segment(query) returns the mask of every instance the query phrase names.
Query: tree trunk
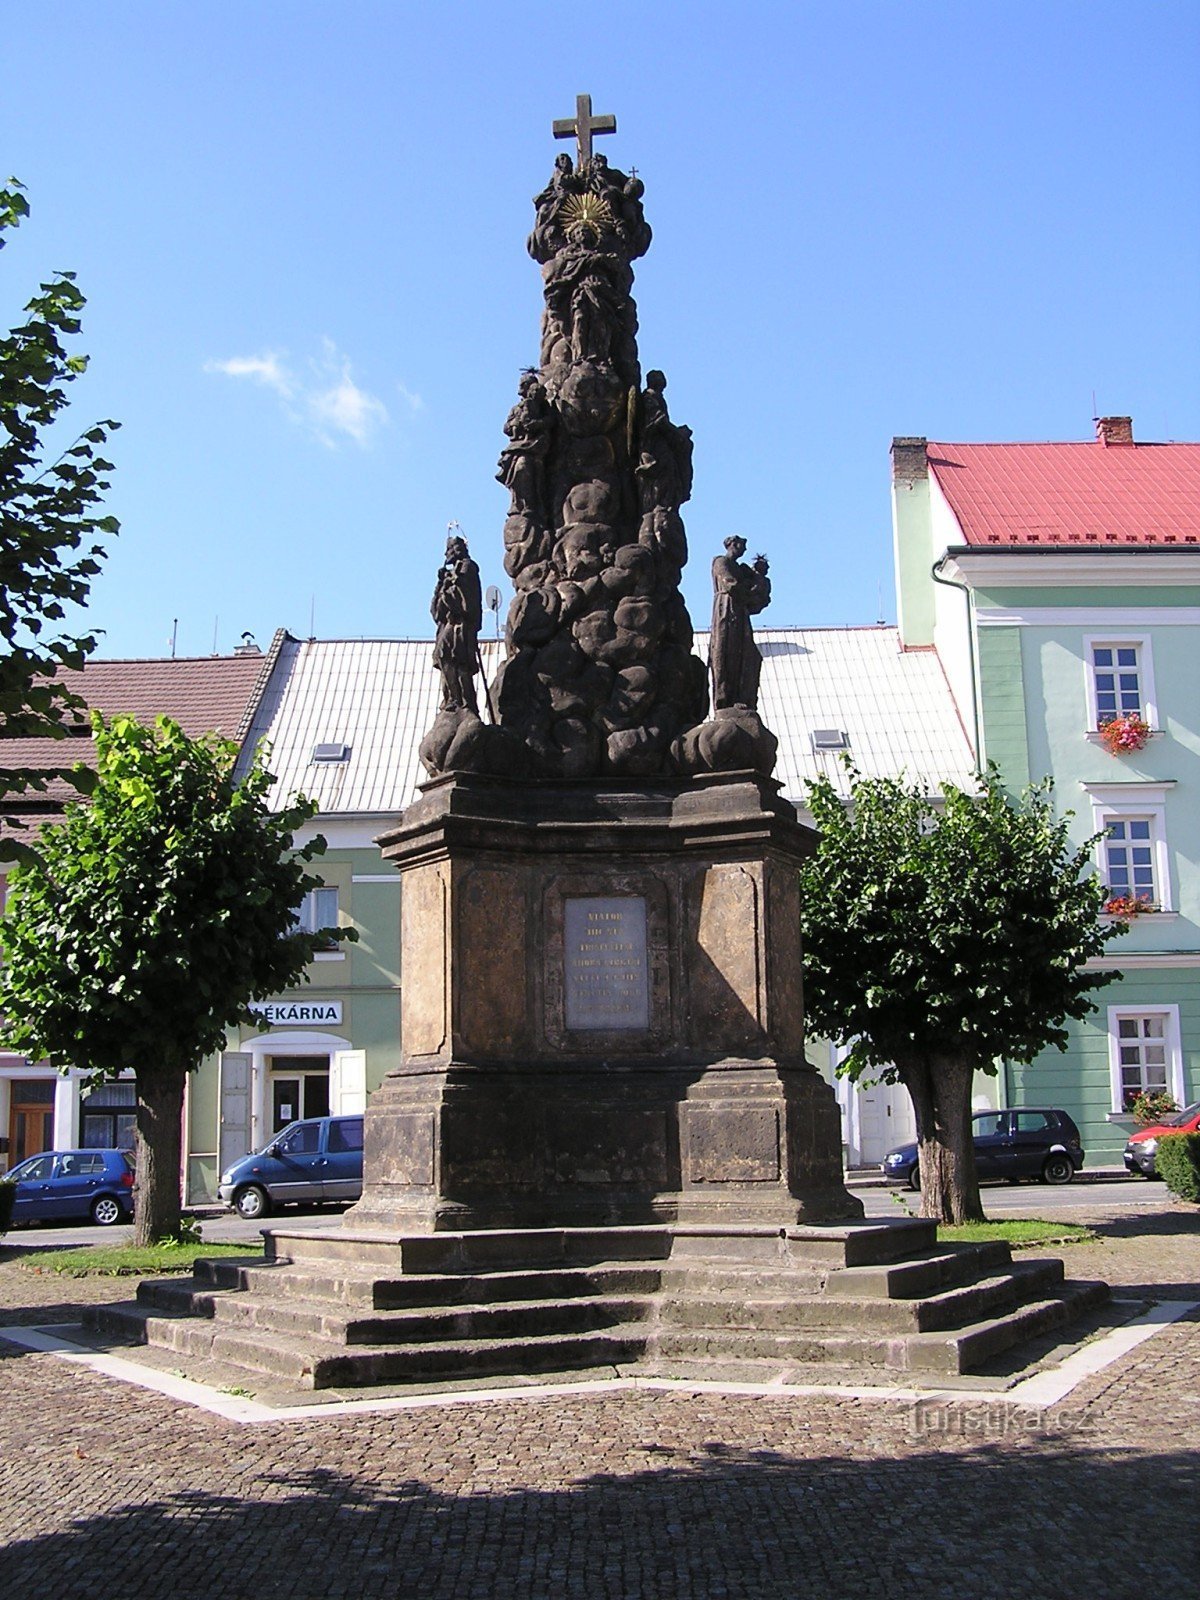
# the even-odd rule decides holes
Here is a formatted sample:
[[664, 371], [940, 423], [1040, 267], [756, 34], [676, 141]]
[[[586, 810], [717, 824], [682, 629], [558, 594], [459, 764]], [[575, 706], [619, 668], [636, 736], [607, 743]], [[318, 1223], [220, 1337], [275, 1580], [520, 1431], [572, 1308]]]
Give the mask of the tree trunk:
[[137, 1075], [137, 1162], [135, 1196], [135, 1243], [141, 1247], [178, 1234], [181, 1216], [181, 1192], [182, 1122], [186, 1068], [163, 1064]]
[[900, 1075], [912, 1097], [916, 1117], [922, 1197], [921, 1215], [951, 1224], [984, 1219], [974, 1153], [971, 1116], [972, 1067], [954, 1058], [929, 1057], [899, 1066]]

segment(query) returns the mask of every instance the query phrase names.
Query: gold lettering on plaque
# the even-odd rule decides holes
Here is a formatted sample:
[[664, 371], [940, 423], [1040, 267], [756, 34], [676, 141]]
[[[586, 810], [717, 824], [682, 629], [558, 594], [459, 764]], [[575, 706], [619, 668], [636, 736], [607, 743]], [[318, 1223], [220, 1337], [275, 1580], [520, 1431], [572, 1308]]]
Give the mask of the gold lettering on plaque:
[[564, 1019], [568, 1031], [644, 1030], [650, 1027], [649, 1002], [646, 899], [640, 895], [615, 897], [569, 898], [564, 901]]

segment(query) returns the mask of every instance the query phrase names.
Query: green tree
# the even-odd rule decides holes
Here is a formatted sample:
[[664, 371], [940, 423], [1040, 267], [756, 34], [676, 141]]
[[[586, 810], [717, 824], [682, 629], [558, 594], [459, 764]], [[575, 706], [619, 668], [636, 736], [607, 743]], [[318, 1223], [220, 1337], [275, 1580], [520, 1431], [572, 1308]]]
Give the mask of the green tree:
[[1025, 1064], [1046, 1047], [1066, 1048], [1066, 1021], [1097, 1009], [1087, 996], [1119, 974], [1083, 968], [1121, 928], [1100, 923], [1104, 893], [1093, 872], [1089, 845], [1072, 845], [1066, 820], [1055, 817], [1049, 781], [1030, 788], [1014, 803], [991, 766], [975, 796], [948, 785], [943, 804], [895, 779], [866, 779], [852, 769], [848, 806], [826, 778], [810, 787], [810, 808], [820, 833], [819, 849], [802, 872], [806, 1018], [816, 1031], [850, 1048], [842, 1074], [904, 1084], [913, 1100], [918, 1136], [923, 1215], [957, 1223], [983, 1217], [971, 1135], [971, 1090], [975, 1072], [994, 1074], [1001, 1058]]
[[[84, 300], [71, 273], [59, 273], [28, 303], [26, 320], [0, 340], [0, 737], [62, 736], [66, 717], [83, 703], [53, 676], [62, 667], [81, 667], [96, 639], [60, 630], [68, 604], [82, 604], [104, 553], [95, 538], [118, 533], [118, 522], [98, 509], [111, 465], [100, 453], [115, 423], [106, 420], [90, 428], [44, 465], [45, 435], [68, 403], [65, 386], [86, 370], [87, 356], [68, 354], [65, 341], [78, 333]], [[29, 771], [0, 765], [0, 795], [43, 787], [51, 776], [70, 776], [70, 769]], [[0, 240], [28, 214], [28, 205], [15, 178], [0, 187]]]
[[191, 739], [167, 717], [146, 728], [130, 717], [115, 717], [110, 727], [95, 713], [96, 784], [90, 801], [69, 804], [63, 821], [43, 828], [36, 857], [15, 871], [0, 937], [7, 963], [0, 973], [0, 1010], [9, 1044], [60, 1069], [73, 1064], [101, 1082], [133, 1069], [137, 1085], [137, 1239], [144, 1244], [179, 1232], [182, 1111], [187, 1074], [224, 1045], [226, 1031], [236, 1024], [263, 1025], [249, 1006], [307, 980], [305, 967], [318, 947], [357, 936], [345, 928], [301, 932], [293, 916], [304, 894], [319, 884], [306, 865], [326, 848], [321, 836], [297, 848], [292, 835], [316, 809], [302, 797], [276, 813], [267, 808], [272, 778], [259, 753], [241, 779], [235, 777], [236, 743], [213, 736]]

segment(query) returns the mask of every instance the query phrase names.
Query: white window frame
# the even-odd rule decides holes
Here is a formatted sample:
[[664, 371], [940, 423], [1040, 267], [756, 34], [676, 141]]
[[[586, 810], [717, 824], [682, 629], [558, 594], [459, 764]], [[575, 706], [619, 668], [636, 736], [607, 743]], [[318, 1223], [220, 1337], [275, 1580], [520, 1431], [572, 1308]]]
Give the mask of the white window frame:
[[[1092, 803], [1094, 833], [1105, 834], [1111, 822], [1137, 819], [1150, 821], [1155, 883], [1155, 903], [1160, 913], [1171, 913], [1175, 910], [1171, 878], [1166, 823], [1166, 795], [1169, 785], [1157, 784], [1098, 785], [1086, 784]], [[1105, 838], [1099, 838], [1096, 847], [1096, 865], [1102, 884], [1108, 885], [1108, 868]]]
[[1127, 1114], [1123, 1099], [1120, 1056], [1120, 1042], [1118, 1026], [1120, 1020], [1133, 1017], [1161, 1016], [1165, 1019], [1164, 1038], [1167, 1059], [1166, 1064], [1167, 1090], [1179, 1105], [1185, 1104], [1179, 1013], [1179, 1005], [1130, 1004], [1107, 1007], [1107, 1020], [1110, 1062], [1110, 1095], [1114, 1113]]
[[1137, 647], [1139, 683], [1142, 705], [1140, 715], [1152, 730], [1157, 730], [1159, 725], [1150, 634], [1104, 633], [1085, 635], [1083, 640], [1087, 715], [1087, 729], [1090, 735], [1098, 736], [1099, 724], [1094, 658], [1094, 648]]
[[[322, 884], [306, 893], [295, 913], [295, 924], [304, 931], [313, 932], [319, 927], [340, 927], [340, 895], [337, 885]], [[345, 960], [345, 952], [339, 946], [315, 951], [312, 959], [317, 962]], [[316, 897], [322, 894], [333, 895], [334, 912], [332, 918], [318, 917], [316, 909], [317, 902]]]
[[[1105, 837], [1098, 842], [1103, 865], [1103, 878], [1105, 886], [1110, 895], [1144, 899], [1160, 910], [1163, 902], [1160, 828], [1157, 818], [1151, 813], [1108, 811], [1104, 815]], [[1113, 848], [1123, 848], [1131, 854], [1142, 843], [1150, 856], [1150, 882], [1147, 895], [1141, 894], [1134, 880], [1136, 869], [1131, 858], [1127, 863], [1126, 871], [1130, 881], [1124, 890], [1114, 882], [1114, 865], [1110, 857]], [[1146, 841], [1135, 841], [1129, 834], [1122, 840], [1113, 839], [1112, 828], [1143, 822], [1147, 830]]]

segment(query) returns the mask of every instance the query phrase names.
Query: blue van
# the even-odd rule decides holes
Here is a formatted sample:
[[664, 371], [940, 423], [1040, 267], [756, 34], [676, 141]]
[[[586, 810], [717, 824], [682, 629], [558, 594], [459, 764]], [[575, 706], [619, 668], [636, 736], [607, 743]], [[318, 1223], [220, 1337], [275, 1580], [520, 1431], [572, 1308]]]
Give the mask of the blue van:
[[361, 1196], [363, 1169], [363, 1116], [359, 1115], [302, 1120], [289, 1124], [258, 1153], [252, 1153], [231, 1164], [221, 1175], [217, 1194], [248, 1221], [262, 1217], [274, 1207], [294, 1202], [353, 1201]]

